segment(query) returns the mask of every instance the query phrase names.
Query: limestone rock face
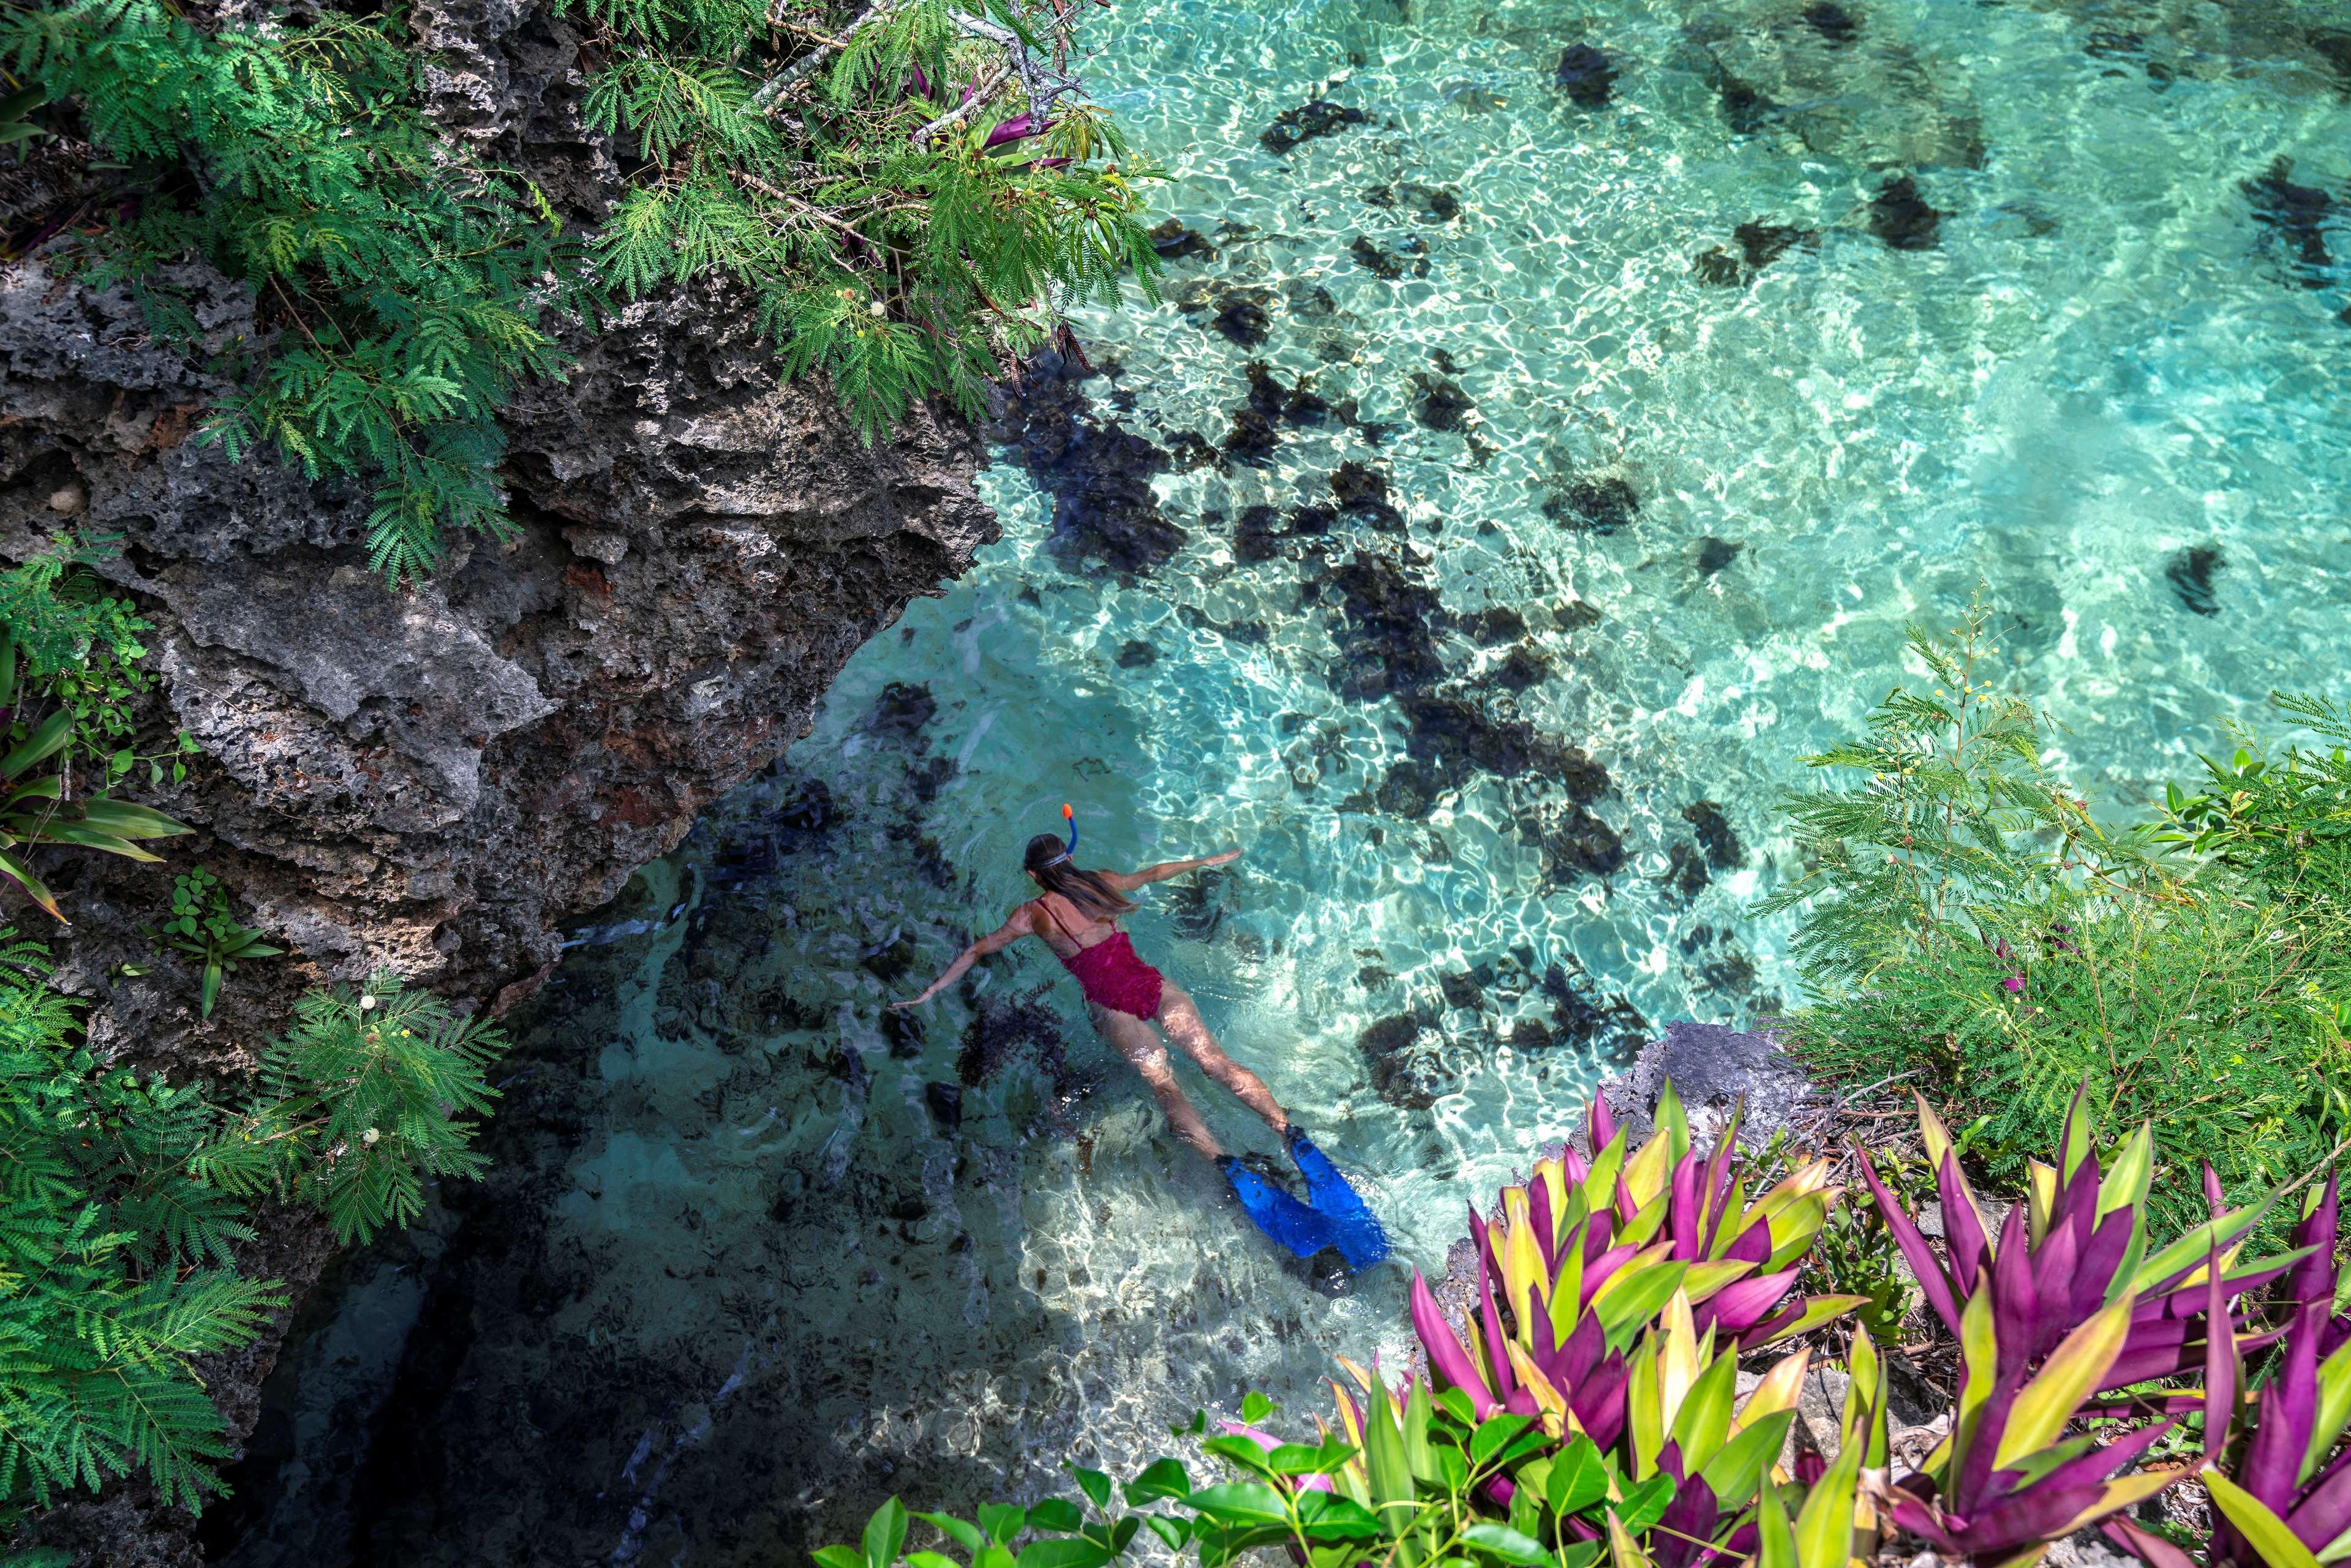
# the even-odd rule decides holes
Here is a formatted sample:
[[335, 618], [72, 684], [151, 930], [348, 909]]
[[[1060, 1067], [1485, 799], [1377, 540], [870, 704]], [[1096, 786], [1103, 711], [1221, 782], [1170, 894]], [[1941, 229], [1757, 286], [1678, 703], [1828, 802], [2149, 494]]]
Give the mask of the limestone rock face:
[[[235, 464], [200, 436], [205, 414], [227, 390], [194, 354], [155, 343], [127, 294], [96, 291], [65, 275], [55, 243], [0, 267], [0, 560], [18, 560], [68, 527], [118, 547], [98, 568], [153, 622], [141, 749], [185, 731], [200, 747], [185, 784], [137, 792], [199, 830], [164, 844], [169, 868], [53, 851], [38, 862], [76, 924], [63, 930], [14, 894], [0, 894], [0, 919], [52, 943], [63, 986], [87, 998], [92, 1043], [117, 1059], [187, 1073], [246, 1063], [304, 985], [389, 965], [452, 996], [498, 1009], [520, 998], [554, 965], [559, 918], [609, 899], [634, 868], [674, 846], [706, 803], [764, 768], [808, 727], [815, 702], [852, 652], [997, 536], [972, 482], [984, 451], [971, 429], [925, 410], [879, 447], [858, 440], [821, 385], [782, 383], [740, 300], [715, 291], [645, 302], [578, 338], [567, 382], [528, 388], [506, 414], [512, 538], [459, 539], [434, 580], [393, 592], [366, 565], [364, 487], [315, 484], [265, 455]], [[611, 151], [579, 124], [580, 41], [533, 0], [455, 0], [417, 8], [430, 102], [445, 128], [529, 174], [572, 222], [593, 225], [619, 180]], [[210, 1020], [196, 1019], [196, 972], [140, 933], [168, 908], [170, 871], [203, 863], [225, 879], [241, 917], [292, 956], [242, 968]], [[210, 350], [256, 336], [249, 292], [214, 274], [187, 273]], [[279, 1217], [255, 1267], [305, 1288], [327, 1249], [295, 1217]], [[269, 1354], [248, 1353], [211, 1374], [240, 1437]], [[123, 1553], [119, 1501], [57, 1528], [108, 1535]]]

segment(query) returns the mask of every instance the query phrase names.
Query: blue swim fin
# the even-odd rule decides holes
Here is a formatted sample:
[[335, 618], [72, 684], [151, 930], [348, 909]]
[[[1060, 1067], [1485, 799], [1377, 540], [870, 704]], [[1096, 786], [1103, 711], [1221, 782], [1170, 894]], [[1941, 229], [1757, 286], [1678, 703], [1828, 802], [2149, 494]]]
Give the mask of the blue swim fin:
[[1383, 1227], [1341, 1172], [1294, 1123], [1289, 1129], [1287, 1142], [1292, 1158], [1306, 1179], [1311, 1209], [1327, 1221], [1331, 1238], [1352, 1270], [1365, 1270], [1388, 1257], [1391, 1247]]
[[1243, 1209], [1263, 1233], [1301, 1259], [1310, 1259], [1325, 1248], [1339, 1244], [1328, 1218], [1270, 1183], [1230, 1155], [1219, 1162]]

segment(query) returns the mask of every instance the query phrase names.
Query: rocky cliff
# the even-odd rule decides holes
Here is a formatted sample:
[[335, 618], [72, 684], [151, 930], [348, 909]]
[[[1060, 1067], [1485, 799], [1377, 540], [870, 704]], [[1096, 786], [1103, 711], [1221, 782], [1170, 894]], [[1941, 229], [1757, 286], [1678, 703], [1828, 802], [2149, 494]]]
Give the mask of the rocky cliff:
[[[363, 498], [263, 460], [236, 464], [193, 436], [202, 413], [224, 390], [193, 356], [152, 342], [130, 298], [68, 281], [55, 264], [65, 241], [0, 267], [0, 558], [18, 559], [68, 526], [120, 544], [100, 570], [143, 608], [160, 686], [146, 719], [151, 741], [183, 727], [202, 748], [185, 785], [145, 797], [200, 829], [164, 846], [175, 868], [202, 863], [224, 878], [244, 918], [295, 954], [236, 975], [211, 1020], [197, 1020], [194, 971], [157, 956], [139, 931], [169, 904], [168, 873], [88, 854], [55, 853], [42, 866], [75, 923], [68, 933], [16, 899], [0, 915], [57, 947], [64, 986], [89, 999], [92, 1041], [119, 1059], [188, 1071], [234, 1067], [270, 1033], [302, 985], [390, 965], [455, 996], [498, 1009], [526, 994], [554, 965], [559, 917], [606, 900], [635, 867], [672, 847], [705, 804], [764, 767], [807, 728], [815, 701], [849, 653], [996, 535], [971, 484], [982, 450], [968, 429], [925, 413], [884, 447], [863, 447], [820, 387], [780, 383], [739, 308], [714, 296], [637, 307], [580, 342], [569, 383], [535, 389], [509, 413], [512, 538], [462, 542], [434, 580], [394, 593], [366, 569]], [[611, 153], [578, 126], [578, 41], [541, 6], [492, 0], [418, 12], [443, 123], [527, 171], [575, 221], [593, 222], [616, 171]], [[289, 1218], [267, 1239], [255, 1265], [304, 1287], [328, 1250], [317, 1232]], [[200, 277], [201, 319], [217, 343], [251, 332], [243, 288]], [[214, 1375], [240, 1436], [267, 1344]], [[120, 1503], [55, 1528], [87, 1552], [137, 1512]], [[169, 1560], [185, 1547], [151, 1535], [139, 1550]]]

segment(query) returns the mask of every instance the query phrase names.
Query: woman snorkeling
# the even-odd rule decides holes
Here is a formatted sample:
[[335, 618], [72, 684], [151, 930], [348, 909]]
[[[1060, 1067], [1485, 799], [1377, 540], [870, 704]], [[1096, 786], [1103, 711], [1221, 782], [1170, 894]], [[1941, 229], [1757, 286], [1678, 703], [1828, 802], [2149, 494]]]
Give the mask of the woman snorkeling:
[[[1352, 1267], [1364, 1268], [1385, 1256], [1388, 1245], [1380, 1226], [1340, 1173], [1292, 1121], [1260, 1079], [1231, 1059], [1214, 1038], [1190, 996], [1140, 957], [1118, 919], [1137, 906], [1126, 895], [1138, 888], [1238, 859], [1240, 851], [1159, 863], [1129, 873], [1081, 869], [1071, 859], [1078, 841], [1072, 809], [1064, 805], [1070, 840], [1046, 832], [1029, 840], [1023, 865], [1040, 894], [1018, 906], [999, 928], [974, 941], [917, 997], [891, 1005], [899, 1009], [926, 1003], [963, 976], [977, 960], [1032, 935], [1045, 942], [1081, 988], [1099, 1034], [1138, 1070], [1176, 1134], [1224, 1172], [1243, 1206], [1262, 1230], [1302, 1258], [1334, 1245]], [[1165, 1043], [1172, 1042], [1257, 1115], [1282, 1140], [1306, 1180], [1310, 1202], [1302, 1204], [1226, 1153], [1176, 1082]]]

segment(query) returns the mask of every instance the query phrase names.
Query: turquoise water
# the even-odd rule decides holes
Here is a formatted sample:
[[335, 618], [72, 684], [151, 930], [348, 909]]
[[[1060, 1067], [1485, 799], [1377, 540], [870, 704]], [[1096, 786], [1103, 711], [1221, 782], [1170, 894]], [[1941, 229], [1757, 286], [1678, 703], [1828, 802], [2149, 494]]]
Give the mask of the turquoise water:
[[[1157, 889], [1132, 926], [1239, 1057], [1360, 1176], [1409, 1264], [1439, 1269], [1462, 1207], [1564, 1130], [1608, 1058], [1667, 1017], [1741, 1021], [1794, 994], [1779, 931], [1740, 915], [1789, 852], [1769, 803], [1898, 679], [1907, 622], [1948, 622], [1981, 583], [2013, 674], [2062, 719], [2061, 760], [2105, 801], [2139, 800], [2277, 685], [2343, 691], [2351, 330], [2351, 6], [1897, 3], [1680, 6], [1395, 1], [1244, 6], [1177, 0], [1127, 13], [1091, 78], [1170, 172], [1159, 204], [1217, 250], [1170, 263], [1166, 306], [1087, 318], [1092, 450], [1185, 537], [1143, 570], [1095, 489], [1003, 465], [987, 481], [1006, 539], [844, 671], [811, 736], [581, 930], [558, 982], [525, 1012], [494, 1175], [411, 1239], [359, 1259], [287, 1358], [232, 1561], [777, 1563], [843, 1532], [887, 1491], [953, 1503], [1049, 1484], [1061, 1457], [1130, 1464], [1190, 1408], [1269, 1387], [1302, 1420], [1332, 1352], [1401, 1354], [1403, 1267], [1335, 1282], [1259, 1243], [1086, 1026], [1072, 987], [1033, 943], [896, 1035], [879, 1014], [1020, 898], [1019, 844], [1076, 803], [1089, 858], [1114, 864], [1241, 846], [1234, 875]], [[1316, 97], [1363, 115], [1275, 155], [1259, 133]], [[1222, 454], [1258, 361], [1272, 378], [1268, 445]], [[1586, 108], [1553, 78], [1571, 45], [1605, 54], [1608, 101]], [[1220, 1136], [1261, 1150], [1270, 1140], [1185, 1069]]]

